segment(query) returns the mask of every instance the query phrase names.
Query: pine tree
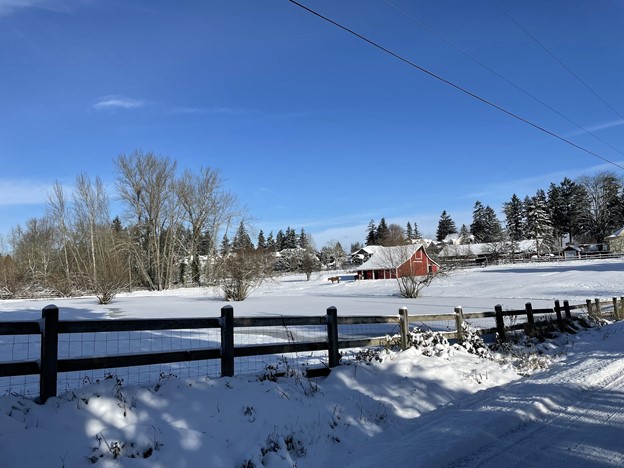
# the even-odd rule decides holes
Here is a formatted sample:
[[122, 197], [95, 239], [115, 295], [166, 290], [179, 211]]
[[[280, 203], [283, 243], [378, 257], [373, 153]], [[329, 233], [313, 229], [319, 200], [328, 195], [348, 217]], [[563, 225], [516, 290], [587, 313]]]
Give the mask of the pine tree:
[[301, 228], [298, 240], [298, 246], [305, 249], [308, 245], [308, 238], [306, 233], [305, 232], [304, 228]]
[[227, 235], [228, 234], [225, 234], [222, 240], [221, 246], [220, 253], [223, 256], [227, 255], [230, 252], [231, 248], [231, 244]]
[[470, 242], [471, 236], [470, 232], [468, 228], [468, 227], [464, 224], [463, 223], [459, 231], [460, 243], [462, 244], [466, 244]]
[[525, 201], [526, 231], [531, 238], [536, 239], [536, 248], [538, 255], [545, 252], [550, 252], [553, 243], [552, 234], [552, 225], [548, 211], [547, 200], [545, 192], [540, 188], [534, 196]]
[[241, 221], [238, 228], [234, 238], [231, 246], [233, 251], [246, 251], [254, 249], [254, 247], [250, 237], [247, 232], [246, 228], [243, 221]]
[[257, 242], [257, 249], [260, 250], [266, 250], [267, 248], [267, 242], [264, 235], [262, 228], [259, 232]]
[[503, 240], [503, 233], [500, 221], [499, 221], [497, 216], [495, 210], [488, 205], [484, 210], [484, 220], [486, 228], [486, 233], [484, 242], [499, 242]]
[[368, 226], [367, 234], [365, 242], [366, 246], [378, 245], [377, 238], [377, 228], [374, 220], [372, 218]]
[[277, 249], [276, 242], [276, 241], [273, 236], [273, 231], [270, 231], [269, 235], [267, 239], [266, 244], [267, 250], [271, 250], [275, 251]]
[[405, 233], [406, 239], [410, 241], [414, 238], [412, 226], [410, 222], [408, 220], [406, 227]]
[[282, 230], [281, 229], [277, 232], [276, 236], [275, 243], [276, 250], [279, 252], [285, 249], [285, 236]]
[[443, 211], [441, 215], [436, 233], [436, 238], [439, 242], [445, 239], [447, 235], [457, 233], [457, 229], [455, 223], [447, 213], [446, 211]]
[[569, 242], [572, 243], [574, 238], [581, 232], [581, 228], [583, 211], [586, 205], [585, 194], [583, 187], [577, 184], [566, 177], [559, 185], [551, 183], [548, 192], [548, 207], [553, 226], [554, 235], [557, 240], [559, 245], [563, 245], [561, 239], [565, 234], [569, 234]]
[[414, 222], [413, 227], [413, 239], [422, 239], [423, 236], [422, 235], [418, 228], [418, 226], [416, 222]]
[[505, 203], [503, 208], [506, 219], [506, 227], [509, 238], [513, 242], [519, 242], [525, 238], [524, 229], [525, 222], [523, 204], [516, 194], [513, 194], [511, 200]]
[[198, 255], [209, 255], [214, 252], [214, 247], [212, 239], [210, 232], [206, 231], [200, 236], [198, 245], [197, 250]]
[[111, 227], [113, 231], [115, 234], [119, 234], [122, 232], [123, 228], [120, 218], [117, 216], [113, 219]]
[[473, 210], [473, 221], [470, 227], [470, 231], [473, 236], [477, 242], [486, 242], [487, 232], [486, 233], [487, 228], [485, 218], [485, 208], [480, 201], [476, 201]]
[[377, 228], [377, 244], [380, 245], [384, 245], [389, 238], [390, 236], [390, 231], [385, 219], [385, 218], [382, 217], [379, 224]]
[[284, 245], [282, 250], [285, 249], [293, 249], [297, 248], [298, 244], [298, 240], [297, 235], [294, 229], [293, 229], [289, 226], [286, 230], [284, 237]]

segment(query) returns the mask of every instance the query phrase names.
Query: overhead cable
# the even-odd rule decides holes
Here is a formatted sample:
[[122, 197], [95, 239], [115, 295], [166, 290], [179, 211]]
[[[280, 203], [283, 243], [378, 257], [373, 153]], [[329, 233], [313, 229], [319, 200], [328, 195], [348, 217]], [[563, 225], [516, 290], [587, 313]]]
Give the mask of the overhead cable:
[[465, 94], [504, 113], [513, 118], [523, 122], [532, 127], [584, 152], [620, 169], [624, 170], [623, 166], [579, 145], [531, 121], [508, 110], [445, 78], [409, 60], [360, 34], [294, 0], [287, 0], [291, 3], [356, 37], [374, 47], [416, 69], [458, 90]]
[[527, 90], [518, 85], [472, 55], [427, 26], [423, 23], [392, 3], [388, 0], [381, 0], [386, 4], [403, 15], [418, 26], [436, 37], [460, 53], [480, 66], [531, 98], [581, 130], [620, 154], [624, 155], [623, 151], [606, 141], [598, 135], [576, 122], [553, 107]]
[[610, 104], [587, 83], [561, 60], [532, 34], [517, 21], [505, 10], [493, 0], [492, 3], [512, 22], [527, 35], [562, 67], [595, 96], [604, 104], [616, 114], [624, 121], [624, 116]]

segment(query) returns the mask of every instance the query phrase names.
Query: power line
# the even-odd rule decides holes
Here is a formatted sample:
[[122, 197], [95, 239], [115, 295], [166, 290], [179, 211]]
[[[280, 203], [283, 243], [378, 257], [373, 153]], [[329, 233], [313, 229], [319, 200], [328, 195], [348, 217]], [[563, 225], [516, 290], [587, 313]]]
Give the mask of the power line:
[[576, 79], [580, 83], [623, 120], [624, 120], [624, 116], [611, 105], [586, 82], [582, 79], [550, 50], [516, 20], [505, 10], [493, 0], [491, 0], [494, 5], [511, 21], [527, 35], [562, 67]]
[[389, 6], [397, 11], [426, 31], [435, 36], [446, 44], [477, 64], [495, 75], [507, 83], [539, 103], [584, 132], [587, 133], [599, 141], [620, 154], [624, 155], [624, 151], [614, 146], [590, 130], [581, 125], [551, 106], [547, 103], [512, 81], [453, 43], [440, 34], [433, 30], [423, 23], [392, 3], [388, 0], [381, 0]]
[[308, 12], [356, 37], [372, 46], [422, 72], [460, 91], [465, 94], [506, 114], [535, 128], [540, 131], [549, 135], [601, 160], [618, 168], [624, 170], [624, 167], [559, 135], [512, 112], [496, 104], [441, 76], [409, 60], [360, 34], [321, 14], [294, 0], [287, 0]]

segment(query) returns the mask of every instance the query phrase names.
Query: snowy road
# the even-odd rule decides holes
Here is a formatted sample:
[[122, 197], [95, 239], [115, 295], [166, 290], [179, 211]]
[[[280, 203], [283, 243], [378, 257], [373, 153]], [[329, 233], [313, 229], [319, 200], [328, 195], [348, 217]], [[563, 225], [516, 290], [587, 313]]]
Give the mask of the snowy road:
[[605, 335], [598, 349], [573, 349], [566, 359], [544, 372], [505, 386], [476, 393], [453, 406], [447, 406], [405, 423], [398, 438], [369, 446], [370, 453], [363, 454], [349, 466], [488, 467], [518, 467], [522, 466], [577, 467], [624, 466], [624, 357], [624, 328], [619, 327], [616, 333], [610, 336], [604, 331], [596, 331]]

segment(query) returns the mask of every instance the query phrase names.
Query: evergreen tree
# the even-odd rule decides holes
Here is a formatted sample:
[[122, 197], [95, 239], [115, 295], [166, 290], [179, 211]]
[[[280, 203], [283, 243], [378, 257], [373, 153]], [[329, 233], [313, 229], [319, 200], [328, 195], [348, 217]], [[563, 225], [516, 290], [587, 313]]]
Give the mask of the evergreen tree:
[[503, 233], [500, 221], [499, 221], [497, 216], [495, 210], [488, 205], [485, 207], [484, 214], [484, 218], [486, 229], [486, 233], [485, 237], [484, 242], [499, 242], [503, 240]]
[[274, 252], [277, 248], [276, 243], [276, 241], [273, 236], [273, 231], [270, 231], [269, 235], [266, 242], [266, 246], [268, 250], [273, 250]]
[[443, 211], [441, 215], [436, 233], [436, 238], [439, 242], [445, 239], [447, 235], [457, 233], [457, 229], [455, 223], [447, 213], [446, 211]]
[[294, 229], [293, 229], [289, 226], [286, 230], [284, 237], [284, 244], [283, 249], [293, 249], [297, 248], [298, 244], [298, 240], [297, 235]]
[[276, 236], [275, 243], [276, 250], [279, 252], [285, 249], [285, 236], [282, 230], [281, 229], [277, 232]]
[[230, 252], [231, 248], [231, 244], [227, 235], [226, 233], [223, 237], [221, 245], [220, 254], [223, 256], [227, 255]]
[[467, 226], [463, 223], [459, 231], [460, 241], [461, 244], [466, 244], [470, 242], [471, 235], [469, 230]]
[[570, 244], [580, 234], [582, 221], [583, 212], [586, 205], [585, 194], [583, 187], [577, 184], [566, 177], [559, 185], [551, 183], [548, 193], [548, 207], [553, 226], [553, 233], [559, 245], [562, 245], [561, 237], [568, 233]]
[[377, 238], [376, 240], [378, 245], [383, 245], [387, 242], [390, 237], [390, 231], [385, 219], [382, 217], [379, 224], [377, 228]]
[[308, 237], [306, 233], [305, 232], [304, 228], [301, 228], [301, 229], [298, 240], [298, 246], [305, 249], [308, 245]]
[[374, 220], [372, 218], [368, 226], [368, 231], [365, 242], [366, 246], [378, 245], [377, 238], [377, 228]]
[[206, 231], [200, 236], [198, 245], [197, 250], [198, 255], [210, 255], [214, 251], [214, 247], [212, 239], [210, 232]]
[[113, 219], [111, 228], [115, 234], [119, 234], [123, 231], [123, 227], [119, 217], [117, 216]]
[[506, 219], [506, 227], [509, 238], [513, 242], [517, 242], [522, 240], [525, 238], [524, 229], [525, 222], [524, 217], [524, 210], [522, 201], [518, 198], [516, 194], [513, 194], [511, 200], [505, 203], [503, 208]]
[[259, 232], [257, 242], [257, 249], [260, 250], [266, 250], [267, 248], [267, 242], [264, 235], [262, 228]]
[[548, 210], [547, 199], [544, 191], [540, 188], [534, 196], [525, 201], [526, 232], [530, 237], [536, 240], [536, 248], [538, 255], [550, 251], [553, 243], [552, 234], [552, 226]]
[[416, 222], [414, 222], [413, 227], [413, 235], [412, 239], [422, 239], [423, 236], [422, 235], [418, 228], [418, 226]]
[[473, 221], [470, 227], [470, 231], [473, 236], [477, 242], [486, 242], [487, 234], [487, 227], [485, 217], [485, 208], [480, 201], [476, 201], [473, 210]]
[[234, 238], [231, 246], [233, 251], [247, 251], [255, 249], [250, 237], [247, 232], [246, 228], [243, 221], [241, 221], [238, 228]]
[[411, 223], [408, 221], [406, 226], [405, 235], [406, 239], [410, 241], [413, 239], [414, 239], [413, 231]]

